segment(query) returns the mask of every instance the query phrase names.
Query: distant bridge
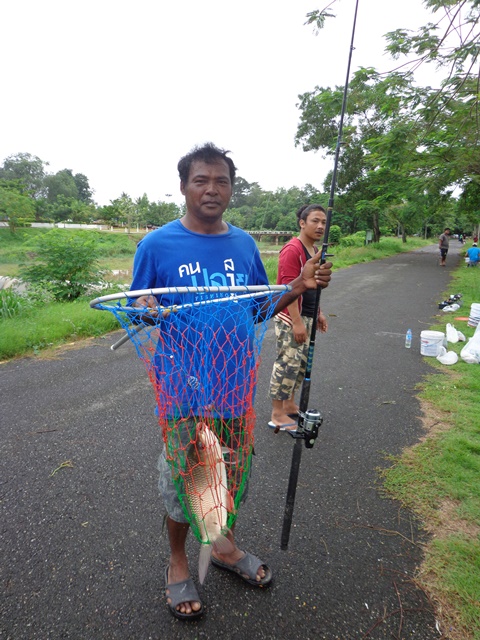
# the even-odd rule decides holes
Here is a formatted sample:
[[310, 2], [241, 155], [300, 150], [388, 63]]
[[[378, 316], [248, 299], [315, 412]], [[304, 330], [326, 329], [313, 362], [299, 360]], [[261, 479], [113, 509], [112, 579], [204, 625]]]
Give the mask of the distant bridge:
[[274, 244], [279, 245], [281, 240], [282, 245], [286, 241], [297, 235], [295, 232], [289, 231], [263, 230], [244, 230], [255, 239], [260, 240], [267, 237], [274, 238], [275, 240]]

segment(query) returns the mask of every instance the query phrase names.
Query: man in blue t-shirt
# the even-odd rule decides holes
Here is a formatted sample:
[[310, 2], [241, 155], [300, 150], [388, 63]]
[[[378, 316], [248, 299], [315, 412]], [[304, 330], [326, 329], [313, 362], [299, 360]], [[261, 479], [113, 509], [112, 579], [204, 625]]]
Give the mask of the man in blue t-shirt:
[[[185, 198], [186, 212], [184, 216], [147, 235], [139, 244], [134, 263], [132, 290], [142, 290], [162, 287], [236, 285], [263, 285], [269, 283], [258, 250], [250, 235], [224, 221], [223, 216], [231, 198], [236, 169], [227, 151], [221, 150], [210, 143], [194, 149], [179, 161], [180, 189]], [[160, 478], [159, 484], [167, 510], [167, 525], [171, 554], [165, 575], [167, 603], [172, 614], [180, 619], [194, 619], [203, 613], [203, 607], [190, 574], [185, 548], [189, 524], [182, 512], [164, 452], [159, 460]], [[267, 586], [272, 578], [272, 572], [266, 564], [251, 554], [242, 551], [236, 546], [232, 530], [226, 535], [231, 544], [229, 549], [215, 550], [213, 561], [217, 566], [232, 571], [252, 585]], [[331, 276], [331, 263], [320, 264], [321, 251], [307, 262], [300, 276], [290, 283], [292, 288], [278, 299], [273, 313], [278, 313], [309, 289], [328, 286]], [[160, 301], [148, 295], [139, 297], [133, 304], [142, 307], [155, 308]], [[173, 298], [163, 300], [161, 304], [181, 304], [181, 300]], [[241, 397], [234, 413], [242, 408]]]

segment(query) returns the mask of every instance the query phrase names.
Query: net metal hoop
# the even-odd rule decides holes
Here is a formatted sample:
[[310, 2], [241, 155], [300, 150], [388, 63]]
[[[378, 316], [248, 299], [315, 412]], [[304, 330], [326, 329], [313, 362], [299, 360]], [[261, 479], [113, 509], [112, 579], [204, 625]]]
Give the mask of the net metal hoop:
[[233, 294], [242, 294], [240, 295], [230, 295], [220, 298], [216, 298], [183, 305], [175, 305], [176, 310], [177, 309], [210, 303], [218, 303], [237, 298], [249, 298], [260, 297], [269, 292], [274, 292], [283, 293], [291, 290], [291, 286], [287, 285], [249, 285], [245, 286], [226, 286], [204, 287], [174, 287], [158, 288], [120, 292], [99, 297], [90, 302], [90, 307], [98, 309], [104, 309], [113, 306], [104, 303], [126, 299], [130, 299], [148, 296], [156, 296], [172, 294], [218, 293]]
[[[204, 293], [208, 294], [217, 293], [230, 294], [222, 297], [192, 302], [181, 305], [160, 306], [156, 308], [150, 307], [146, 312], [158, 309], [175, 311], [212, 304], [251, 298], [261, 297], [269, 293], [284, 293], [291, 290], [291, 285], [245, 285], [247, 286], [185, 287], [177, 287], [157, 288], [119, 292], [96, 298], [90, 302], [90, 307], [99, 310], [129, 312], [134, 312], [138, 313], [142, 311], [142, 307], [133, 307], [121, 305], [119, 301], [147, 296], [158, 296], [172, 294], [191, 294]], [[130, 326], [126, 333], [110, 347], [113, 352], [127, 342], [134, 334], [139, 332], [145, 327], [141, 324]], [[116, 300], [117, 304], [109, 304]]]

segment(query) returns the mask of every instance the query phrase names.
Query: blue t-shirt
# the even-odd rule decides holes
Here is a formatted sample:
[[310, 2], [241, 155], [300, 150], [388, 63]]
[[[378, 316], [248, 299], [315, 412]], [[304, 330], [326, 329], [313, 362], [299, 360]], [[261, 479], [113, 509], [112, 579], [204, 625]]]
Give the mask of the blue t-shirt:
[[240, 229], [229, 224], [227, 233], [207, 235], [195, 233], [185, 228], [180, 220], [175, 220], [158, 229], [147, 234], [138, 245], [134, 261], [134, 270], [131, 290], [166, 287], [187, 286], [232, 286], [269, 284], [266, 273], [257, 247], [252, 237]]
[[[161, 321], [154, 361], [159, 410], [170, 416], [207, 415], [229, 417], [243, 415], [253, 403], [256, 369], [256, 355], [253, 339], [254, 332], [253, 301], [251, 306], [242, 304], [232, 313], [231, 308], [213, 303], [188, 311], [173, 313]], [[185, 228], [178, 219], [150, 233], [139, 243], [135, 257], [131, 291], [167, 287], [180, 287], [266, 285], [268, 280], [258, 249], [253, 239], [240, 229], [228, 224], [227, 233], [207, 235], [195, 233]], [[181, 294], [172, 294], [159, 299], [159, 303], [165, 306], [172, 304], [183, 305], [187, 299]], [[204, 294], [195, 294], [195, 301], [206, 299]], [[225, 293], [216, 293], [214, 297], [225, 297]]]
[[475, 263], [479, 261], [480, 257], [480, 249], [477, 247], [473, 247], [473, 246], [468, 249], [466, 253], [469, 258], [471, 263]]

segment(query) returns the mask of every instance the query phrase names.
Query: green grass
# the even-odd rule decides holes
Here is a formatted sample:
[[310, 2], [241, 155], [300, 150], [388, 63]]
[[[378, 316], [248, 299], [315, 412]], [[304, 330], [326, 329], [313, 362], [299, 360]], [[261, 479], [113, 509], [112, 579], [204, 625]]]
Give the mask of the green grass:
[[[480, 365], [466, 363], [462, 360], [449, 369], [432, 358], [427, 358], [435, 372], [427, 376], [420, 386], [419, 396], [423, 402], [427, 424], [433, 425], [427, 438], [393, 461], [393, 466], [382, 473], [386, 490], [418, 514], [425, 524], [426, 529], [436, 535], [427, 546], [425, 564], [420, 573], [420, 580], [428, 591], [441, 603], [444, 625], [455, 630], [454, 638], [480, 638], [480, 416], [479, 411], [480, 385]], [[455, 315], [468, 317], [471, 303], [480, 301], [480, 282], [478, 270], [462, 266], [455, 273], [449, 290], [445, 294], [461, 292], [463, 305]], [[455, 321], [451, 315], [438, 312], [438, 321], [430, 328], [444, 332], [446, 323], [450, 322], [468, 338], [475, 332], [463, 322]], [[465, 343], [460, 342], [447, 347], [459, 354]]]
[[365, 246], [361, 245], [344, 247], [340, 244], [331, 248], [331, 252], [335, 256], [331, 259], [335, 269], [343, 268], [360, 263], [365, 263], [384, 258], [403, 252], [408, 252], [427, 245], [431, 245], [433, 241], [415, 237], [408, 238], [408, 242], [404, 243], [398, 238], [390, 237], [380, 238], [380, 243], [371, 243]]
[[480, 539], [459, 534], [452, 535], [447, 539], [433, 540], [427, 552], [423, 570], [426, 575], [432, 574], [441, 577], [441, 592], [436, 588], [437, 584], [430, 587], [435, 590], [437, 598], [451, 609], [453, 604], [452, 615], [447, 624], [453, 627], [462, 639], [472, 638], [476, 639], [480, 638], [479, 623], [480, 602], [479, 597], [480, 553]]
[[[18, 229], [14, 234], [7, 228], [0, 228], [0, 276], [18, 277], [20, 264], [27, 259], [35, 243], [41, 235], [49, 231], [49, 229], [26, 228]], [[100, 267], [104, 269], [114, 269], [131, 270], [133, 259], [138, 241], [142, 238], [142, 234], [112, 233], [92, 230], [90, 232], [96, 239], [101, 252]], [[59, 231], [71, 235], [75, 231], [59, 229]]]
[[89, 299], [79, 298], [75, 302], [61, 303], [51, 303], [43, 307], [34, 307], [17, 317], [1, 320], [0, 347], [0, 361], [23, 355], [36, 355], [47, 348], [88, 337], [101, 335], [119, 328], [114, 316], [108, 313], [101, 313], [89, 307]]

